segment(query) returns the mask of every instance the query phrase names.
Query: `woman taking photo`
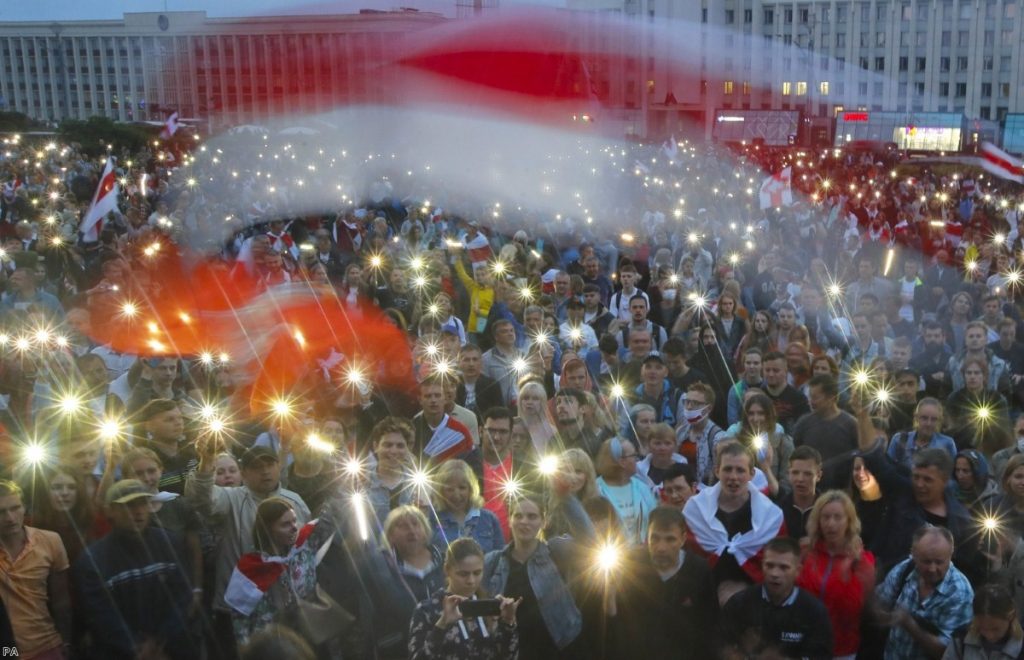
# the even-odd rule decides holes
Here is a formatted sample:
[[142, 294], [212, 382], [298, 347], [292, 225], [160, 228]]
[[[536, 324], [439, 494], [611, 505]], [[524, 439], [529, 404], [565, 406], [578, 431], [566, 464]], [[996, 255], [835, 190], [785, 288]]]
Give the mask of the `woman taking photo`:
[[449, 546], [444, 564], [446, 587], [432, 594], [431, 598], [418, 604], [414, 612], [410, 626], [409, 660], [479, 660], [514, 660], [518, 657], [519, 633], [516, 623], [516, 610], [522, 601], [497, 596], [500, 616], [465, 616], [460, 609], [461, 604], [484, 596], [481, 587], [485, 555], [481, 548], [473, 539], [459, 538]]
[[574, 498], [565, 498], [560, 502], [577, 538], [559, 537], [546, 542], [540, 536], [545, 524], [545, 514], [541, 500], [537, 495], [527, 494], [518, 497], [510, 506], [512, 541], [505, 549], [489, 553], [485, 560], [483, 583], [491, 593], [501, 593], [507, 598], [522, 599], [516, 613], [520, 637], [520, 658], [535, 660], [555, 660], [579, 637], [582, 629], [582, 616], [568, 585], [574, 583], [584, 567], [578, 556], [581, 548], [591, 547], [594, 531], [580, 503]]
[[504, 547], [504, 537], [498, 517], [483, 506], [479, 483], [470, 466], [462, 460], [449, 460], [439, 466], [435, 477], [438, 487], [433, 499], [436, 517], [433, 544], [441, 552], [458, 539], [464, 537], [472, 538], [486, 553]]
[[805, 557], [797, 585], [818, 597], [827, 608], [832, 625], [833, 637], [833, 655], [835, 659], [853, 660], [860, 646], [860, 623], [863, 610], [874, 584], [875, 559], [871, 553], [864, 550], [860, 534], [860, 524], [853, 502], [847, 494], [834, 489], [821, 495], [814, 504], [808, 520], [809, 550]]

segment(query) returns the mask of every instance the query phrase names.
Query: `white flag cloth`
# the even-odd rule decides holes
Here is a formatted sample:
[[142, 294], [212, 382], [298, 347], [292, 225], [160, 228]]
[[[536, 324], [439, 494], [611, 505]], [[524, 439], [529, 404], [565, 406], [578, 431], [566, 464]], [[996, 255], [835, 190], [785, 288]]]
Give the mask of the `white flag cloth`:
[[793, 200], [791, 186], [791, 179], [792, 171], [790, 166], [780, 172], [766, 178], [760, 187], [760, 209], [774, 208], [793, 205]]
[[671, 160], [677, 160], [678, 152], [678, 144], [673, 134], [670, 139], [670, 140], [663, 143], [662, 148], [663, 153]]
[[119, 187], [114, 170], [113, 157], [108, 157], [90, 207], [83, 217], [79, 228], [85, 242], [96, 242], [99, 238], [99, 234], [102, 229], [103, 219], [108, 213], [116, 209], [119, 191]]
[[1002, 150], [990, 143], [983, 142], [979, 151], [981, 167], [995, 176], [1020, 183], [1024, 183], [1024, 169], [1022, 169], [1022, 161]]
[[161, 132], [160, 137], [163, 139], [167, 139], [173, 136], [177, 131], [180, 126], [178, 122], [178, 112], [176, 111], [170, 115], [166, 122], [164, 127]]

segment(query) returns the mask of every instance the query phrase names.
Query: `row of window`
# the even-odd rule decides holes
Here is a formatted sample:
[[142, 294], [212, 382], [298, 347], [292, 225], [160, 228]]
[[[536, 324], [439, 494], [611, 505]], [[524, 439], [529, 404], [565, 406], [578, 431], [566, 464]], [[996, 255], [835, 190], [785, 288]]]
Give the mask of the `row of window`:
[[[831, 6], [820, 6], [814, 12], [808, 7], [791, 8], [785, 7], [778, 9], [783, 24], [793, 24], [794, 18], [801, 24], [819, 22], [823, 25], [829, 24], [832, 19]], [[899, 7], [899, 16], [902, 21], [927, 21], [929, 14], [929, 6], [927, 2], [921, 2], [916, 7], [906, 2]], [[956, 15], [961, 19], [966, 20], [976, 18], [973, 3], [964, 1], [960, 4]], [[875, 4], [874, 19], [880, 22], [889, 20], [888, 5], [884, 2]], [[1003, 3], [1002, 18], [1011, 19], [1017, 16], [1017, 3], [1013, 0], [1009, 0]], [[835, 23], [846, 24], [848, 16], [848, 6], [840, 5], [835, 8]], [[763, 24], [774, 25], [776, 16], [776, 7], [766, 7], [763, 11]], [[990, 0], [986, 5], [985, 18], [992, 19], [999, 17], [998, 4]], [[860, 2], [860, 14], [863, 20], [872, 15], [870, 3]], [[950, 18], [954, 16], [953, 2], [944, 2], [943, 7], [943, 18]], [[725, 23], [734, 23], [736, 18], [734, 10], [725, 10]], [[748, 24], [753, 22], [753, 10], [745, 9], [743, 15], [743, 21]]]
[[[992, 98], [995, 90], [1001, 100], [1010, 98], [1011, 90], [1011, 83], [1000, 83], [982, 82], [980, 86], [980, 98]], [[803, 96], [807, 94], [809, 84], [805, 81], [783, 81], [781, 85], [781, 96]], [[967, 97], [967, 83], [953, 83], [954, 96], [958, 98]], [[820, 96], [828, 96], [831, 90], [830, 81], [819, 81], [818, 92]], [[939, 97], [950, 97], [950, 82], [940, 82], [938, 92]], [[723, 93], [728, 96], [736, 92], [735, 81], [723, 81]], [[925, 82], [914, 82], [912, 88], [916, 96], [925, 96]], [[906, 83], [899, 83], [897, 87], [897, 97], [906, 97], [911, 87]], [[884, 93], [884, 82], [874, 82], [871, 90], [877, 98]], [[748, 80], [741, 83], [742, 95], [749, 96], [752, 92], [752, 85]], [[859, 82], [857, 91], [860, 96], [868, 95], [868, 82]], [[840, 82], [836, 84], [836, 93], [841, 96], [845, 93], [844, 83]], [[702, 91], [706, 90], [706, 82], [703, 81]]]

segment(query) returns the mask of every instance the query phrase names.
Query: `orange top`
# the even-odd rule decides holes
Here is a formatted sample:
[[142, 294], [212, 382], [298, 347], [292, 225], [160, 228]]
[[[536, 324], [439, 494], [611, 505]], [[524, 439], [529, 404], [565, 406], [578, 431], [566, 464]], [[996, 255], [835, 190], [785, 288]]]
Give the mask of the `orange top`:
[[6, 607], [20, 655], [27, 657], [61, 646], [63, 641], [56, 628], [48, 607], [48, 580], [51, 574], [67, 570], [69, 563], [63, 544], [58, 534], [26, 526], [26, 544], [21, 553], [14, 559], [0, 545], [0, 594]]

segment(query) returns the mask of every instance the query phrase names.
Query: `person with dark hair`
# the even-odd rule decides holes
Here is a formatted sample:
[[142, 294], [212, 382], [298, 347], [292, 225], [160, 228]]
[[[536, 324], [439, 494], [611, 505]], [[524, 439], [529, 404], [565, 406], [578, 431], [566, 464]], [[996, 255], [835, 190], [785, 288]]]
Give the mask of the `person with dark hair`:
[[252, 552], [242, 555], [225, 590], [224, 601], [231, 608], [234, 629], [239, 646], [245, 646], [255, 632], [274, 623], [290, 623], [289, 618], [302, 615], [298, 602], [313, 597], [317, 589], [317, 576], [318, 552], [333, 536], [338, 527], [332, 507], [322, 511], [316, 520], [300, 526], [293, 502], [280, 497], [269, 497], [258, 504], [252, 531]]
[[563, 536], [543, 541], [539, 535], [545, 524], [545, 513], [540, 496], [522, 493], [513, 502], [510, 508], [512, 541], [505, 549], [491, 552], [485, 558], [482, 584], [492, 593], [499, 593], [508, 598], [521, 599], [517, 612], [521, 657], [542, 660], [553, 660], [572, 645], [582, 631], [583, 619], [569, 586], [575, 583], [584, 567], [576, 549], [592, 546], [594, 534], [593, 528], [579, 501], [574, 497], [564, 497], [559, 500], [573, 533], [573, 539]]
[[500, 613], [495, 622], [493, 615], [485, 616], [463, 615], [460, 605], [486, 596], [482, 588], [485, 553], [473, 539], [461, 538], [449, 544], [444, 564], [446, 586], [432, 594], [430, 598], [418, 604], [412, 615], [408, 644], [410, 660], [478, 660], [515, 660], [519, 651], [519, 630], [516, 624], [516, 612], [524, 598], [515, 599], [496, 596]]
[[483, 361], [481, 348], [468, 342], [459, 351], [458, 364], [461, 375], [458, 384], [455, 402], [480, 415], [491, 408], [504, 405], [503, 394], [497, 381], [483, 373]]
[[438, 463], [455, 458], [465, 460], [479, 473], [479, 456], [475, 449], [471, 433], [468, 428], [445, 411], [445, 380], [441, 374], [434, 374], [423, 380], [420, 384], [419, 398], [422, 409], [412, 420], [415, 433], [412, 453], [419, 460]]
[[54, 532], [60, 536], [71, 566], [88, 545], [106, 535], [110, 530], [110, 523], [89, 496], [83, 477], [72, 467], [60, 466], [45, 467], [37, 474], [28, 488], [31, 504], [31, 511], [26, 522], [33, 527]]
[[720, 605], [748, 584], [760, 582], [764, 577], [761, 568], [762, 550], [767, 542], [785, 532], [783, 512], [751, 483], [754, 474], [755, 458], [752, 451], [738, 442], [728, 441], [716, 446], [715, 473], [719, 481], [713, 486], [702, 490], [688, 501], [683, 510], [691, 537], [687, 547], [708, 558], [713, 567]]
[[904, 558], [914, 530], [926, 524], [947, 528], [956, 542], [956, 560], [958, 567], [970, 576], [978, 574], [979, 555], [975, 551], [975, 526], [967, 510], [947, 487], [953, 468], [953, 458], [945, 449], [927, 448], [915, 452], [909, 476], [886, 456], [883, 450], [884, 442], [878, 439], [874, 432], [865, 406], [854, 396], [854, 406], [858, 421], [860, 454], [867, 469], [877, 480], [888, 506], [871, 548], [877, 557], [880, 568], [887, 571]]
[[674, 336], [669, 338], [662, 347], [661, 353], [668, 370], [668, 378], [673, 388], [678, 392], [683, 392], [694, 382], [707, 382], [707, 376], [698, 370], [691, 367], [687, 364], [687, 348], [685, 342], [679, 338]]
[[788, 474], [788, 486], [776, 500], [776, 505], [782, 509], [788, 534], [792, 538], [802, 542], [807, 535], [807, 521], [818, 495], [818, 486], [822, 476], [822, 458], [819, 452], [812, 447], [805, 445], [795, 449], [789, 457], [787, 470]]
[[892, 567], [885, 579], [876, 591], [883, 618], [887, 618], [891, 627], [884, 655], [886, 660], [900, 660], [917, 657], [939, 657], [950, 644], [954, 635], [971, 622], [971, 604], [974, 592], [966, 576], [952, 563], [955, 547], [953, 534], [946, 528], [925, 524], [914, 529], [911, 541], [911, 556]]
[[996, 584], [988, 584], [975, 591], [973, 606], [973, 619], [969, 627], [955, 634], [951, 643], [945, 650], [942, 660], [953, 660], [1010, 659], [1019, 658], [1024, 650], [1024, 635], [1017, 613], [1017, 608], [1010, 592], [1006, 587]]
[[184, 432], [184, 419], [178, 402], [170, 399], [153, 399], [143, 407], [137, 416], [137, 429], [141, 429], [140, 438], [136, 443], [138, 447], [152, 450], [160, 457], [163, 467], [163, 474], [159, 486], [160, 490], [183, 495], [187, 475], [197, 466], [198, 462], [193, 445], [185, 443]]
[[483, 367], [483, 373], [498, 383], [505, 405], [510, 405], [515, 399], [516, 388], [518, 375], [512, 364], [522, 356], [517, 346], [516, 326], [510, 321], [502, 318], [494, 321], [488, 329], [494, 341], [493, 346], [482, 355]]
[[600, 438], [587, 431], [584, 425], [584, 421], [581, 409], [588, 404], [584, 392], [575, 389], [565, 388], [560, 390], [554, 397], [555, 419], [558, 430], [553, 440], [555, 446], [563, 449], [574, 448], [579, 448], [585, 451], [592, 457], [596, 456], [601, 442]]
[[505, 541], [509, 538], [507, 499], [507, 485], [515, 479], [516, 469], [512, 438], [513, 422], [514, 416], [509, 409], [502, 407], [492, 407], [485, 412], [481, 429], [482, 480], [481, 489], [485, 508], [495, 514], [499, 521]]
[[244, 553], [253, 551], [252, 536], [257, 507], [261, 501], [272, 496], [283, 497], [291, 502], [299, 524], [304, 524], [311, 518], [309, 509], [297, 494], [280, 486], [281, 468], [277, 453], [267, 447], [252, 447], [241, 456], [240, 463], [243, 485], [235, 487], [223, 487], [214, 485], [214, 465], [219, 447], [214, 437], [196, 445], [200, 464], [188, 476], [185, 487], [185, 495], [201, 515], [213, 520], [222, 539], [217, 558], [213, 603], [218, 637], [227, 644], [227, 638], [232, 636], [229, 609], [224, 600], [224, 591], [239, 560]]
[[753, 347], [744, 351], [742, 358], [743, 371], [736, 383], [729, 388], [727, 403], [727, 420], [730, 425], [740, 422], [745, 393], [751, 388], [765, 389], [762, 371], [762, 364], [763, 354], [759, 348]]
[[687, 463], [673, 463], [664, 473], [662, 482], [656, 493], [659, 500], [659, 507], [666, 507], [682, 511], [689, 499], [696, 494], [699, 484], [693, 466]]
[[809, 399], [811, 411], [800, 419], [793, 429], [794, 446], [798, 448], [805, 445], [813, 448], [820, 454], [823, 469], [822, 488], [829, 489], [843, 487], [849, 475], [853, 454], [857, 447], [857, 424], [855, 418], [838, 407], [838, 384], [831, 375], [815, 375], [809, 382]]
[[933, 320], [924, 320], [922, 324], [922, 346], [919, 352], [910, 360], [910, 368], [921, 374], [924, 384], [924, 395], [941, 399], [945, 398], [953, 391], [950, 376], [946, 370], [952, 355], [942, 325]]
[[686, 520], [677, 508], [660, 507], [650, 513], [646, 534], [646, 545], [631, 551], [621, 572], [630, 578], [622, 581], [622, 590], [616, 595], [622, 643], [633, 657], [655, 660], [678, 658], [699, 660], [712, 657], [716, 646], [716, 631], [718, 623], [718, 602], [711, 570], [706, 560], [698, 555], [684, 550], [687, 538]]
[[764, 391], [772, 400], [776, 410], [776, 416], [778, 421], [788, 433], [792, 433], [796, 422], [809, 411], [808, 399], [798, 390], [788, 383], [787, 362], [784, 354], [776, 351], [767, 353], [763, 358]]
[[590, 326], [598, 338], [604, 335], [607, 331], [609, 326], [617, 317], [602, 304], [600, 287], [595, 284], [588, 283], [583, 286], [582, 297], [584, 308], [583, 322]]
[[799, 544], [791, 538], [776, 538], [765, 544], [763, 561], [764, 581], [762, 585], [753, 585], [734, 595], [724, 606], [721, 614], [723, 653], [725, 658], [744, 657], [781, 657], [825, 660], [833, 657], [832, 627], [826, 608], [817, 597], [796, 586], [801, 564], [801, 553]]

